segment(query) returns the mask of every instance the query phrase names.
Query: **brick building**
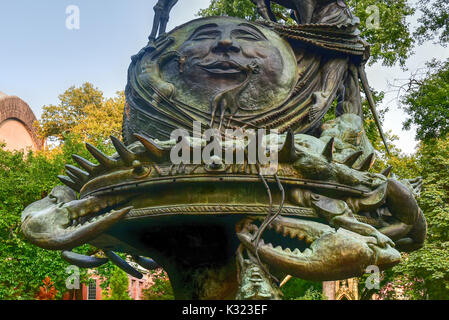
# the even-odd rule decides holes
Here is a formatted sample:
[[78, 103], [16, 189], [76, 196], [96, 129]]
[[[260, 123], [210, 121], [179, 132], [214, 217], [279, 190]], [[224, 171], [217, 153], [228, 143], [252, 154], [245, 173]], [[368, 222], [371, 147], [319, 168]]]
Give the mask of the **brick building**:
[[37, 119], [28, 104], [16, 96], [9, 96], [0, 91], [0, 143], [6, 143], [6, 150], [25, 150], [31, 150], [35, 151], [40, 150], [44, 147], [44, 141], [38, 137], [34, 128], [34, 124]]

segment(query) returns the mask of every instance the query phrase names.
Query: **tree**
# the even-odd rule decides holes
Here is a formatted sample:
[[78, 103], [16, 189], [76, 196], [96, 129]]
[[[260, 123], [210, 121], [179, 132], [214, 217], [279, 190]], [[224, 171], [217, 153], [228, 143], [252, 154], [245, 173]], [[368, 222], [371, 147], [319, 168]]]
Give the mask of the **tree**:
[[174, 293], [169, 279], [166, 273], [161, 270], [157, 270], [155, 271], [150, 271], [153, 277], [154, 283], [151, 287], [143, 291], [144, 300], [159, 300], [157, 301], [166, 300], [174, 300]]
[[322, 294], [323, 286], [322, 288], [322, 283], [303, 280], [298, 278], [293, 278], [281, 288], [283, 295], [283, 300], [325, 300]]
[[417, 73], [404, 85], [400, 89], [405, 88], [405, 94], [401, 100], [404, 110], [409, 116], [404, 125], [404, 129], [410, 129], [412, 124], [417, 126], [417, 139], [427, 140], [437, 138], [443, 138], [449, 131], [449, 59], [444, 62], [440, 62], [433, 60], [427, 64], [426, 72]]
[[416, 31], [415, 34], [418, 38], [421, 44], [426, 41], [438, 39], [436, 42], [445, 47], [449, 42], [449, 2], [446, 0], [434, 0], [429, 2], [428, 0], [420, 0], [419, 5], [422, 15], [418, 20], [421, 24]]
[[403, 262], [393, 269], [396, 274], [401, 275], [406, 275], [408, 279], [412, 279], [412, 288], [415, 294], [421, 294], [421, 298], [449, 300], [449, 178], [449, 139], [435, 139], [437, 140], [427, 141], [422, 143], [418, 152], [418, 162], [424, 181], [424, 188], [419, 202], [421, 207], [425, 214], [428, 224], [428, 237], [425, 246], [420, 250], [405, 256]]
[[124, 92], [117, 92], [117, 96], [109, 99], [105, 99], [102, 92], [89, 83], [85, 83], [80, 87], [71, 87], [58, 97], [60, 101], [58, 105], [43, 106], [43, 113], [38, 128], [41, 137], [52, 140], [61, 141], [69, 134], [78, 135], [83, 141], [94, 143], [107, 141], [110, 135], [121, 136], [121, 126], [125, 101], [125, 97]]
[[[125, 98], [123, 92], [118, 92], [115, 98], [105, 99], [102, 92], [89, 83], [85, 83], [80, 88], [72, 87], [60, 95], [60, 103], [55, 106], [46, 106], [39, 127], [41, 135], [62, 142], [53, 149], [35, 153], [11, 152], [4, 150], [4, 146], [0, 146], [0, 286], [0, 299], [33, 299], [40, 288], [42, 279], [49, 277], [54, 280], [54, 286], [57, 291], [56, 298], [61, 298], [66, 291], [65, 282], [69, 275], [65, 271], [68, 264], [62, 260], [60, 253], [40, 249], [26, 241], [20, 231], [21, 215], [26, 206], [48, 195], [54, 186], [62, 184], [56, 176], [64, 174], [66, 164], [76, 165], [71, 154], [77, 154], [93, 162], [97, 162], [86, 149], [83, 142], [90, 142], [105, 153], [111, 154], [114, 150], [109, 139], [110, 135], [120, 136], [121, 124]], [[86, 244], [73, 250], [81, 254], [92, 255], [99, 251]], [[113, 270], [113, 266], [109, 263], [100, 270], [100, 275], [108, 280]], [[81, 270], [81, 284], [87, 280], [86, 270]]]
[[[62, 260], [60, 252], [49, 251], [38, 248], [26, 241], [20, 231], [21, 214], [26, 206], [46, 196], [53, 188], [60, 183], [56, 177], [63, 173], [64, 165], [74, 150], [84, 148], [81, 144], [73, 142], [69, 137], [61, 150], [45, 153], [35, 153], [11, 152], [4, 150], [4, 146], [0, 147], [0, 268], [0, 300], [9, 300], [34, 299], [42, 283], [42, 279], [49, 277], [54, 281], [54, 286], [58, 292], [55, 298], [60, 298], [66, 290], [65, 281], [70, 274], [66, 273], [66, 268], [69, 264]], [[85, 271], [81, 270], [81, 281], [85, 281]], [[87, 248], [79, 248], [78, 253], [85, 253]]]
[[85, 83], [81, 87], [77, 88], [74, 86], [71, 87], [58, 97], [60, 101], [58, 105], [52, 105], [44, 106], [40, 124], [38, 127], [40, 135], [44, 138], [63, 139], [64, 135], [70, 133], [71, 129], [81, 120], [85, 117], [85, 113], [84, 108], [89, 105], [93, 105], [100, 109], [103, 101], [103, 93], [89, 83]]
[[[350, 0], [346, 1], [353, 11], [361, 20], [360, 28], [362, 33], [362, 37], [368, 41], [372, 46], [372, 57], [369, 63], [381, 62], [385, 65], [390, 66], [398, 63], [404, 67], [407, 59], [412, 53], [414, 45], [414, 40], [411, 33], [410, 26], [407, 22], [407, 18], [413, 15], [415, 11], [409, 4], [407, 0]], [[197, 14], [203, 17], [210, 16], [233, 16], [248, 19], [253, 21], [259, 18], [256, 7], [250, 0], [212, 0], [208, 8], [200, 10]], [[273, 5], [273, 11], [278, 17], [285, 16], [284, 23], [294, 23], [290, 18], [290, 12], [284, 8], [277, 5]], [[372, 19], [376, 12], [379, 12], [379, 27], [375, 24], [369, 23]]]
[[126, 273], [117, 267], [114, 267], [110, 279], [110, 295], [103, 295], [105, 296], [104, 300], [131, 300], [128, 292], [129, 286], [129, 279]]

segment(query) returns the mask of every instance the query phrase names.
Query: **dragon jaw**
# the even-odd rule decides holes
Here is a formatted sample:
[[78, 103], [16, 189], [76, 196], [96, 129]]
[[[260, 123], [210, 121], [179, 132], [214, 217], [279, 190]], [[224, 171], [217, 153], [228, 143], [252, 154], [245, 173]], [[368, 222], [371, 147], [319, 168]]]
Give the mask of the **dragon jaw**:
[[[98, 236], [122, 219], [132, 210], [132, 207], [119, 208], [120, 203], [118, 198], [107, 200], [93, 197], [85, 200], [76, 200], [76, 195], [69, 187], [59, 186], [53, 190], [49, 196], [27, 207], [22, 214], [22, 229], [23, 233], [28, 240], [34, 244], [42, 248], [52, 250], [64, 250], [77, 247]], [[93, 205], [96, 203], [101, 205]]]
[[[307, 220], [278, 217], [269, 228], [277, 234], [277, 241], [284, 245], [275, 247], [270, 243], [266, 243], [262, 238], [259, 244], [258, 254], [261, 260], [278, 271], [303, 279], [315, 281], [330, 281], [362, 276], [365, 272], [367, 266], [376, 265], [382, 270], [389, 268], [400, 262], [400, 253], [388, 245], [383, 248], [378, 245], [375, 238], [360, 235], [342, 228], [336, 230], [329, 226], [316, 222]], [[257, 231], [257, 227], [253, 224], [241, 230], [237, 235], [242, 244], [255, 255], [256, 247], [253, 242], [253, 231]], [[293, 239], [298, 242], [295, 248], [284, 248], [286, 243], [292, 243], [289, 238]]]

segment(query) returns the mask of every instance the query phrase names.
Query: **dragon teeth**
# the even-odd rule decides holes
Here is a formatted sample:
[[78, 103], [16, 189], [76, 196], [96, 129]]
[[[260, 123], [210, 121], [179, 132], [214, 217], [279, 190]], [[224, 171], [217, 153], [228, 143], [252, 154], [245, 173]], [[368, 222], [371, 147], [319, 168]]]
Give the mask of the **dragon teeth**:
[[301, 255], [301, 254], [300, 250], [296, 248], [293, 252], [293, 254], [297, 255]]
[[283, 251], [283, 248], [280, 246], [278, 246], [274, 249], [278, 251]]
[[293, 253], [292, 252], [290, 248], [288, 248], [283, 251], [289, 254]]

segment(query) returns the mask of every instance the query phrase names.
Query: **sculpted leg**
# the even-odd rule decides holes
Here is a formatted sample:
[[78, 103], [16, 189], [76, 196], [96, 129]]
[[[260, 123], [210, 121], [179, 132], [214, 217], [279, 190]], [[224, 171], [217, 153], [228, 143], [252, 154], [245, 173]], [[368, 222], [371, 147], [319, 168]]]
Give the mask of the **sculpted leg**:
[[155, 5], [154, 10], [155, 14], [153, 22], [153, 27], [151, 33], [149, 37], [149, 41], [152, 42], [155, 40], [158, 33], [158, 30], [161, 23], [161, 19], [164, 9], [163, 1], [164, 3], [165, 1], [163, 0], [159, 0], [157, 4]]

